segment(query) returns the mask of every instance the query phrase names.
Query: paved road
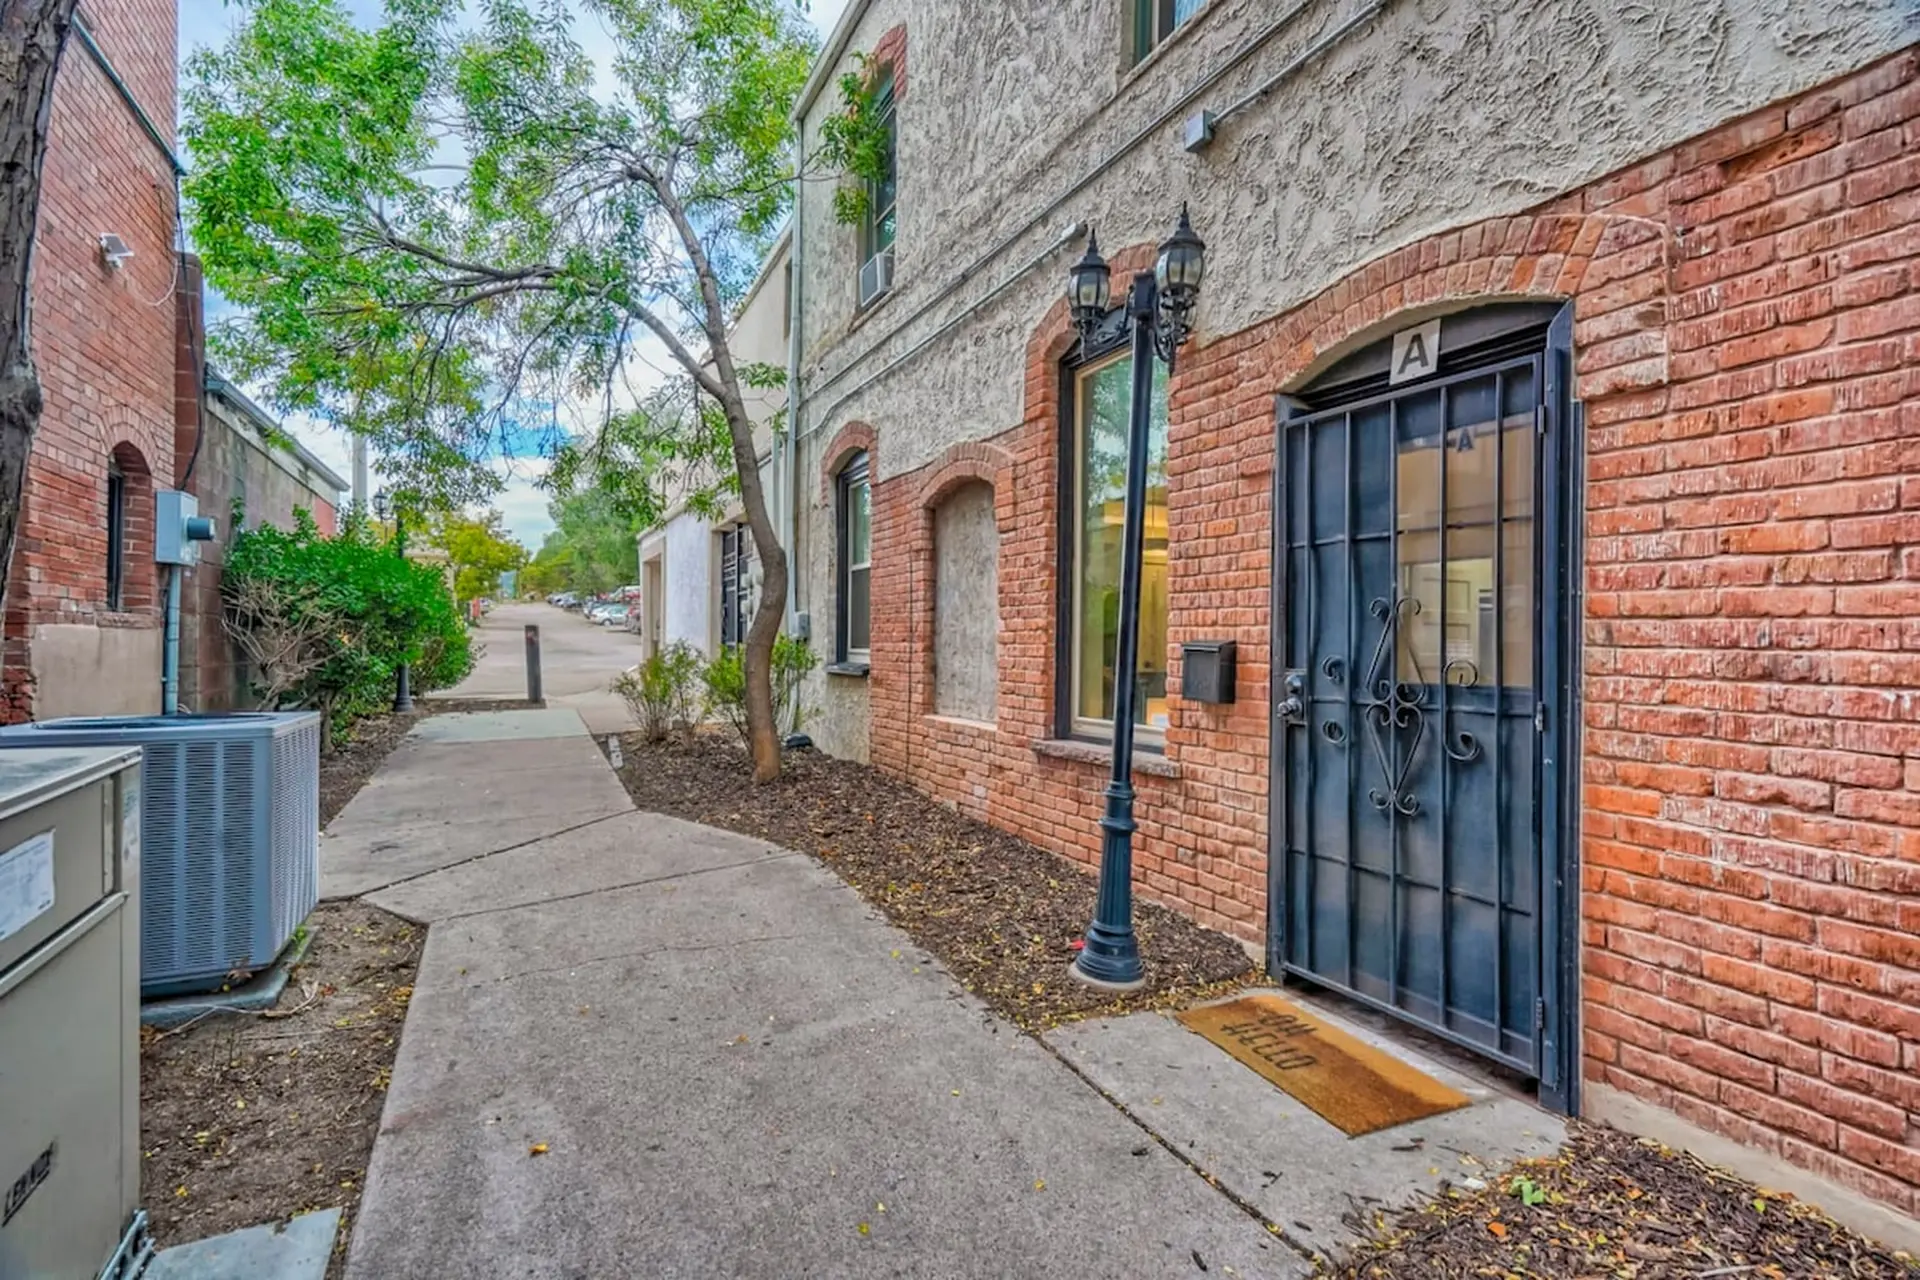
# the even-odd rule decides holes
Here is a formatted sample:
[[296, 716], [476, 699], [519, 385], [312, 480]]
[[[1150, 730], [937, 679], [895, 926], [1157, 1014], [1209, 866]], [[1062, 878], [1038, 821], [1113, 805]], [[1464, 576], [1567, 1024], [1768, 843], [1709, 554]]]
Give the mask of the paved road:
[[436, 696], [454, 699], [524, 698], [526, 690], [523, 628], [530, 623], [541, 627], [543, 691], [550, 707], [571, 707], [579, 712], [590, 731], [597, 734], [625, 730], [633, 723], [623, 702], [607, 690], [610, 682], [641, 659], [640, 637], [620, 629], [594, 626], [577, 614], [543, 604], [505, 603], [483, 620], [479, 635], [484, 650], [473, 672], [459, 685]]
[[[621, 1277], [861, 1280], [1068, 1275], [1299, 1280], [1304, 1262], [1032, 1039], [1001, 1023], [826, 868], [754, 839], [634, 810], [570, 712], [551, 708], [425, 720], [335, 823], [323, 875], [357, 871], [372, 903], [431, 924], [348, 1257], [348, 1280], [414, 1276], [575, 1280]], [[355, 834], [435, 824], [436, 838], [354, 842]]]

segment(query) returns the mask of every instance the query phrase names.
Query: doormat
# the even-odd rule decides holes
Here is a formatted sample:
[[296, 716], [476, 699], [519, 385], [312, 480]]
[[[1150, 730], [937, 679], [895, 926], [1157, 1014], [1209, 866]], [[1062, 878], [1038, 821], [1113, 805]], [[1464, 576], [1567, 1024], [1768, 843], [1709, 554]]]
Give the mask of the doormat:
[[1177, 1019], [1353, 1138], [1466, 1106], [1468, 1097], [1276, 996], [1256, 995], [1178, 1013]]

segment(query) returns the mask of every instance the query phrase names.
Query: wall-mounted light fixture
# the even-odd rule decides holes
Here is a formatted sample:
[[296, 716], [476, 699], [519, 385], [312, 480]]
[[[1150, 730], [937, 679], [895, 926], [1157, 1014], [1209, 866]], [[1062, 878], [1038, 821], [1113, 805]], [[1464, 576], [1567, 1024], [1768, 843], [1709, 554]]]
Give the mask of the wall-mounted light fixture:
[[134, 256], [134, 251], [119, 234], [106, 233], [99, 236], [100, 251], [104, 263], [109, 270], [118, 270]]

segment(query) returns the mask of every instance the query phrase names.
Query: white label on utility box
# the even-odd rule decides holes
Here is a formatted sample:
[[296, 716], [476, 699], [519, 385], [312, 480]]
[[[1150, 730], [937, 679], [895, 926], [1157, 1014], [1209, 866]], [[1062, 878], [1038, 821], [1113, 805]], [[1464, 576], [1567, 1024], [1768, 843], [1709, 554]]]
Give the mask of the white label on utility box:
[[0, 854], [0, 941], [11, 936], [53, 907], [55, 898], [53, 865], [54, 833], [50, 829]]

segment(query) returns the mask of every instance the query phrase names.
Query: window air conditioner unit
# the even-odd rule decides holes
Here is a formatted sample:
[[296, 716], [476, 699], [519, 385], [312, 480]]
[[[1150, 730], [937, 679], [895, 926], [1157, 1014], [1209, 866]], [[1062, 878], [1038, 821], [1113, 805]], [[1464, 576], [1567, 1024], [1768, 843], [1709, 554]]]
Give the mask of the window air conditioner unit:
[[894, 255], [890, 248], [868, 259], [860, 271], [860, 300], [863, 305], [890, 291], [893, 283]]
[[0, 729], [0, 747], [131, 746], [142, 748], [140, 984], [142, 997], [212, 990], [234, 973], [259, 970], [272, 964], [317, 903], [319, 716], [316, 712], [248, 713], [60, 719]]

